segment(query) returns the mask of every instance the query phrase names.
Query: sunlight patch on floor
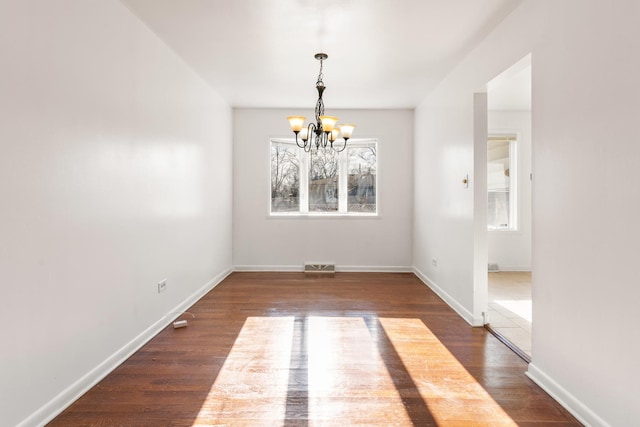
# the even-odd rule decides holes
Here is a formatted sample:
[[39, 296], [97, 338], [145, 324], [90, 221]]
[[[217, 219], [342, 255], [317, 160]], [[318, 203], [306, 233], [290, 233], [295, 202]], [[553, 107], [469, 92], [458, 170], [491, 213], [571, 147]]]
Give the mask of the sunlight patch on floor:
[[397, 426], [423, 425], [430, 419], [440, 425], [511, 426], [517, 425], [426, 326], [420, 319], [393, 318], [330, 317], [313, 316], [304, 318], [284, 317], [248, 317], [215, 380], [193, 425], [272, 425], [337, 426], [348, 425], [351, 419], [365, 425], [388, 425], [390, 419]]
[[381, 420], [387, 420], [390, 413], [394, 413], [395, 425], [412, 425], [399, 394], [380, 354], [378, 347], [372, 338], [364, 319], [360, 317], [310, 317], [308, 334], [309, 380], [309, 425], [324, 425], [328, 422], [340, 420], [347, 426], [349, 420], [357, 420], [361, 423], [367, 419], [366, 425], [380, 425]]
[[248, 317], [245, 322], [237, 338], [203, 404], [193, 426], [209, 425], [230, 425], [237, 422], [259, 423], [253, 425], [269, 425], [269, 420], [283, 420], [285, 416], [294, 323], [294, 317]]
[[513, 426], [517, 425], [501, 407], [449, 351], [420, 319], [405, 319], [379, 318], [380, 322], [396, 350], [438, 425], [463, 424], [478, 426]]
[[492, 301], [495, 303], [508, 310], [514, 314], [532, 323], [532, 302], [529, 298], [529, 300], [498, 300]]

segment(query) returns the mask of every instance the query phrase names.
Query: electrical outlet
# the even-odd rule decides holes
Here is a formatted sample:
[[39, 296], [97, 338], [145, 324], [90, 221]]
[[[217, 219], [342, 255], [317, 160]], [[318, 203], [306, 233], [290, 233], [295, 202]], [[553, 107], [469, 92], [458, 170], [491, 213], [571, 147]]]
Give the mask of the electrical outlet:
[[432, 265], [435, 267], [437, 267], [437, 263], [438, 263], [436, 258], [432, 258]]
[[158, 293], [160, 293], [166, 290], [167, 286], [167, 279], [164, 279], [157, 283], [158, 289]]

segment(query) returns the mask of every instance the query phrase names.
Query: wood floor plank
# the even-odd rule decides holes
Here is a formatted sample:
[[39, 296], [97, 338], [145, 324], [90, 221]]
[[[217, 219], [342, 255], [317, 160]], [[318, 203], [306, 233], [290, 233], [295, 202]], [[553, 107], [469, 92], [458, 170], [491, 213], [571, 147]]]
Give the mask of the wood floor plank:
[[167, 328], [50, 423], [54, 426], [365, 426], [500, 426], [526, 425], [577, 426], [581, 424], [524, 375], [526, 364], [483, 328], [472, 328], [412, 274], [337, 273], [332, 277], [306, 277], [300, 273], [234, 273], [188, 310], [197, 316], [184, 329]]

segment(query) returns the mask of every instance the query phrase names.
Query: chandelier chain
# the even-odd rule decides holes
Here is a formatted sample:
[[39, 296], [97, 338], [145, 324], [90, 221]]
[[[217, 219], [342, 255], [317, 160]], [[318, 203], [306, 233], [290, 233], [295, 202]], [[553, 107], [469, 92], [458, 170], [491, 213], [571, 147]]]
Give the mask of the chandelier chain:
[[316, 85], [317, 86], [324, 86], [323, 79], [323, 59], [319, 59], [320, 63], [320, 68], [318, 78]]

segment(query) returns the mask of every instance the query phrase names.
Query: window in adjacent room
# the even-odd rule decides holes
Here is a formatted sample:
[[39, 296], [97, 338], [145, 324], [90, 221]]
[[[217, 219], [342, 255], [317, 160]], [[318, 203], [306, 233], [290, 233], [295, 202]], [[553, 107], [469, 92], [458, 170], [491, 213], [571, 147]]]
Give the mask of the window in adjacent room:
[[488, 183], [488, 230], [517, 230], [516, 213], [517, 190], [516, 181], [517, 174], [516, 165], [516, 135], [491, 135], [488, 142], [488, 165], [487, 169]]
[[308, 154], [299, 148], [292, 139], [272, 139], [270, 160], [271, 180], [271, 196], [270, 211], [272, 215], [342, 215], [369, 216], [377, 214], [377, 141], [372, 139], [350, 140], [345, 150], [339, 153], [332, 150], [320, 150], [312, 149]]

